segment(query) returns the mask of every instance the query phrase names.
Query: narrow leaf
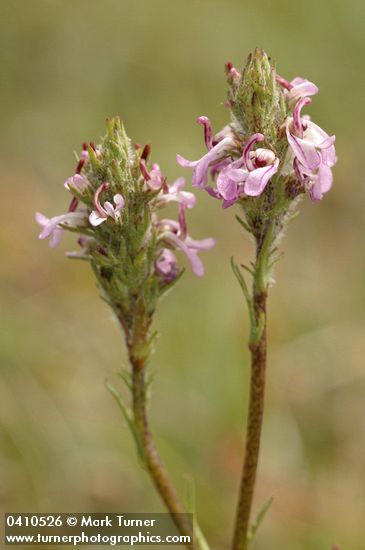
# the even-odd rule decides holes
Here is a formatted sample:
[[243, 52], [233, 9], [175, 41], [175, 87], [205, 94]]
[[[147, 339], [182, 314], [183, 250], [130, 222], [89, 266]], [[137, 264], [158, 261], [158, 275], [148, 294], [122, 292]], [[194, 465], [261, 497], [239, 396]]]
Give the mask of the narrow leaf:
[[143, 465], [144, 465], [144, 455], [143, 448], [140, 441], [133, 422], [132, 414], [129, 408], [125, 405], [121, 396], [113, 386], [112, 386], [107, 379], [105, 382], [106, 387], [112, 396], [115, 400], [124, 417], [131, 432], [136, 445], [137, 453]]
[[231, 265], [233, 272], [237, 279], [240, 285], [244, 295], [249, 305], [250, 303], [251, 305], [251, 299], [249, 291], [245, 280], [238, 266], [234, 261], [233, 255], [231, 258]]
[[247, 223], [241, 218], [237, 215], [235, 217], [238, 222], [244, 229], [250, 233], [252, 233], [251, 229]]
[[273, 501], [273, 497], [270, 497], [263, 505], [256, 518], [254, 522], [251, 526], [247, 537], [248, 547], [251, 548], [256, 534], [268, 511], [271, 506]]
[[194, 533], [194, 539], [197, 546], [200, 550], [211, 550], [205, 538], [197, 521], [196, 513], [195, 500], [195, 482], [193, 478], [189, 475], [185, 475], [184, 500], [186, 508], [189, 514], [193, 514], [193, 519], [194, 523], [193, 527]]

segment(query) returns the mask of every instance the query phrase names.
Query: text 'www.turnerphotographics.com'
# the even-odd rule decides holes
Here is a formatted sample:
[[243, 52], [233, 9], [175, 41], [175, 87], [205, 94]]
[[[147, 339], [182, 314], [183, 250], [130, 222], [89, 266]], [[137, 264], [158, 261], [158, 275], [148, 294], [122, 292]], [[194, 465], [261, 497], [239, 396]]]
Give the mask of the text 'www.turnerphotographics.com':
[[[6, 513], [5, 518], [5, 545], [70, 545], [74, 546], [85, 545], [106, 545], [110, 546], [123, 545], [187, 545], [192, 542], [189, 537], [179, 534], [169, 514], [131, 514], [99, 513], [95, 514], [79, 513], [70, 514], [64, 513], [57, 514], [53, 513], [36, 514], [26, 513]], [[192, 514], [186, 514], [186, 519], [193, 524]]]

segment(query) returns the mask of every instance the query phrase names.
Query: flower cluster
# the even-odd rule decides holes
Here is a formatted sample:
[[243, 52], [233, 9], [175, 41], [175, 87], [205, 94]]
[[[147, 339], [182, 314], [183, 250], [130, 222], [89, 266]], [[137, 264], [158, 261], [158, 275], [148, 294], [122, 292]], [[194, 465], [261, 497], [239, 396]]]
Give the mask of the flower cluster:
[[[101, 255], [107, 257], [109, 252], [115, 253], [115, 249], [110, 252], [105, 244], [109, 236], [124, 242], [124, 246], [130, 245], [134, 248], [130, 235], [138, 232], [135, 225], [147, 218], [150, 223], [142, 224], [143, 230], [140, 239], [138, 253], [148, 248], [151, 242], [155, 242], [154, 249], [153, 273], [163, 284], [173, 282], [181, 272], [173, 250], [179, 250], [184, 252], [189, 261], [194, 274], [200, 276], [204, 273], [203, 265], [198, 255], [198, 251], [210, 249], [214, 246], [214, 239], [193, 240], [187, 233], [185, 210], [194, 207], [196, 198], [192, 193], [184, 191], [185, 180], [181, 177], [169, 186], [157, 163], [152, 165], [150, 171], [148, 167], [149, 145], [143, 148], [138, 145], [132, 148], [119, 123], [115, 120], [108, 123], [111, 134], [100, 147], [85, 144], [74, 175], [65, 181], [64, 186], [73, 195], [68, 212], [49, 219], [40, 213], [36, 213], [36, 220], [42, 227], [39, 239], [49, 238], [51, 247], [58, 245], [64, 230], [78, 231], [81, 236], [79, 240], [81, 251], [76, 253], [67, 253], [72, 257], [91, 259]], [[172, 201], [178, 202], [179, 208], [178, 220], [158, 218], [157, 212]], [[128, 257], [129, 262], [135, 259]]]
[[[274, 187], [280, 178], [285, 179], [289, 184], [288, 194], [293, 198], [306, 190], [313, 201], [321, 200], [332, 184], [332, 168], [336, 161], [334, 145], [335, 137], [331, 136], [311, 121], [309, 115], [301, 116], [301, 109], [312, 101], [310, 97], [318, 92], [317, 86], [308, 80], [298, 77], [289, 82], [276, 74], [265, 58], [262, 65], [264, 68], [252, 77], [252, 69], [249, 65], [242, 74], [234, 68], [230, 62], [225, 65], [230, 89], [228, 105], [232, 112], [232, 122], [214, 137], [209, 119], [203, 115], [196, 120], [204, 127], [205, 143], [208, 151], [200, 160], [190, 161], [177, 154], [177, 161], [181, 166], [193, 169], [192, 185], [204, 189], [212, 196], [221, 200], [224, 208], [230, 207], [239, 201], [243, 203], [248, 198], [261, 196], [271, 181]], [[256, 96], [254, 90], [255, 82], [262, 81], [266, 69], [268, 83], [266, 97], [259, 98], [260, 104], [253, 105]], [[211, 179], [215, 183], [214, 187], [208, 185], [209, 171]], [[265, 128], [270, 128], [270, 132], [264, 133]], [[254, 82], [253, 86], [249, 81], [250, 76]], [[247, 105], [253, 109], [251, 114]], [[261, 52], [254, 52], [258, 57]], [[254, 131], [249, 132], [251, 126]]]

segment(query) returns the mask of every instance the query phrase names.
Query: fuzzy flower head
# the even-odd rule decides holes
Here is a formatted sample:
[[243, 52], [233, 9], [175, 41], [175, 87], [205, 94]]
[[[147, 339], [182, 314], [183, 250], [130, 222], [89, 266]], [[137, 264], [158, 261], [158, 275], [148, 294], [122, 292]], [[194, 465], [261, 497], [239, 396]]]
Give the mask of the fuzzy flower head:
[[278, 75], [275, 68], [263, 50], [257, 49], [249, 56], [243, 71], [236, 70], [230, 61], [226, 65], [226, 73], [229, 86], [227, 106], [231, 114], [231, 119], [221, 131], [214, 134], [208, 117], [200, 116], [196, 121], [204, 128], [204, 140], [207, 151], [197, 160], [188, 160], [181, 155], [177, 155], [177, 161], [182, 167], [192, 169], [192, 185], [205, 190], [213, 197], [221, 201], [224, 209], [237, 204], [242, 207], [247, 224], [255, 235], [266, 227], [268, 216], [275, 212], [278, 231], [283, 229], [283, 221], [292, 207], [292, 202], [307, 191], [313, 201], [321, 200], [332, 184], [332, 169], [337, 160], [334, 147], [335, 137], [330, 136], [307, 116], [301, 116], [302, 108], [311, 103], [311, 97], [318, 93], [318, 87], [306, 78], [297, 77], [289, 81]]
[[[41, 226], [40, 239], [49, 238], [52, 248], [58, 245], [64, 231], [71, 231], [79, 234], [80, 251], [66, 254], [72, 258], [81, 258], [90, 262], [107, 299], [117, 310], [124, 327], [128, 323], [136, 306], [136, 300], [143, 299], [146, 307], [153, 313], [158, 299], [179, 277], [183, 271], [179, 264], [178, 258], [181, 251], [187, 258], [194, 275], [202, 276], [204, 272], [203, 263], [197, 252], [212, 248], [214, 243], [213, 239], [194, 240], [187, 233], [185, 211], [194, 207], [196, 200], [194, 195], [185, 189], [185, 178], [179, 178], [170, 185], [158, 164], [149, 162], [150, 146], [133, 146], [118, 118], [108, 121], [106, 135], [98, 146], [84, 144], [74, 174], [65, 181], [64, 186], [71, 196], [70, 205], [66, 213], [49, 218], [40, 213], [36, 213], [36, 221]], [[159, 212], [169, 204], [178, 206], [177, 220], [161, 218]]]

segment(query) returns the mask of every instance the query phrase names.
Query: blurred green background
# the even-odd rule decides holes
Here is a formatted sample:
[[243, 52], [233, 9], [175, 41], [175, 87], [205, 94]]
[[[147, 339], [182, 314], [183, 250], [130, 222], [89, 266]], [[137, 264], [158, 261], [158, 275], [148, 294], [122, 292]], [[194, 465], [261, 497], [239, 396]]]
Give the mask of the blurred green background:
[[[194, 123], [198, 115], [209, 115], [216, 131], [226, 123], [224, 62], [230, 58], [239, 69], [249, 51], [259, 45], [277, 60], [279, 72], [286, 77], [305, 76], [321, 87], [310, 111], [315, 121], [337, 137], [338, 162], [334, 188], [319, 205], [303, 201], [300, 216], [281, 245], [285, 253], [276, 271], [277, 284], [271, 289], [267, 407], [255, 510], [272, 494], [275, 502], [257, 538], [256, 550], [328, 550], [335, 541], [345, 550], [365, 549], [365, 337], [365, 265], [364, 170], [363, 166], [365, 7], [363, 0], [252, 1], [216, 0], [0, 0], [1, 141], [0, 156], [2, 182], [0, 377], [0, 498], [3, 511], [105, 512], [162, 511], [160, 503], [143, 471], [138, 466], [130, 434], [103, 382], [125, 363], [123, 340], [110, 312], [99, 298], [89, 266], [65, 259], [62, 252], [75, 249], [73, 235], [67, 235], [60, 248], [50, 252], [47, 243], [38, 241], [34, 210], [53, 216], [64, 211], [69, 199], [61, 184], [74, 171], [73, 149], [78, 151], [83, 140], [99, 140], [107, 116], [120, 114], [133, 141], [153, 143], [153, 154], [171, 180], [183, 171], [175, 162], [176, 151], [193, 160], [203, 153], [202, 129]], [[247, 405], [248, 355], [246, 349], [247, 313], [228, 263], [231, 255], [246, 262], [253, 250], [233, 218], [233, 210], [224, 211], [204, 193], [199, 194], [197, 207], [188, 216], [193, 237], [215, 236], [217, 247], [204, 255], [207, 275], [201, 280], [187, 272], [174, 292], [162, 302], [155, 323], [161, 334], [151, 368], [156, 372], [152, 398], [151, 417], [160, 449], [181, 492], [188, 476], [195, 478], [198, 517], [214, 549], [228, 549], [243, 451], [243, 421]]]

